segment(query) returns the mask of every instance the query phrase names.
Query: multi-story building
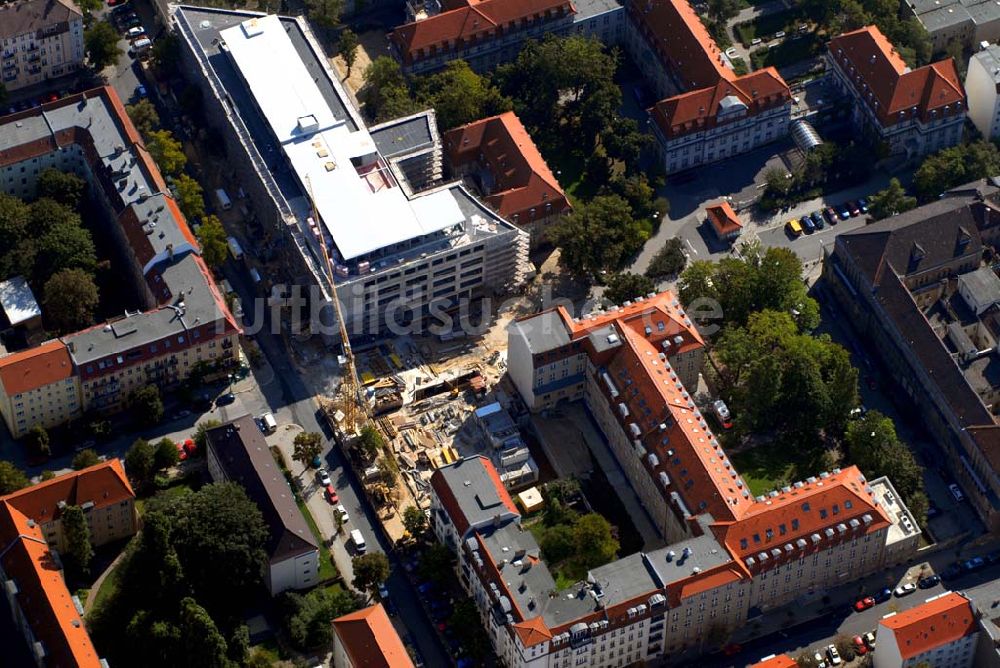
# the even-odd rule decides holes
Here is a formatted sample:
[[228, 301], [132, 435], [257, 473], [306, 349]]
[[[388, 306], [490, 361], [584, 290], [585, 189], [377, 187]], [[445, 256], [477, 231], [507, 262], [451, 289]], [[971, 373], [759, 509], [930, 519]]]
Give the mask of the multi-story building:
[[118, 245], [120, 264], [115, 267], [135, 288], [139, 302], [122, 316], [43, 345], [11, 353], [0, 361], [3, 371], [0, 411], [13, 435], [19, 436], [36, 423], [52, 425], [74, 418], [87, 410], [114, 411], [125, 405], [130, 391], [148, 383], [167, 389], [175, 387], [197, 367], [226, 368], [237, 362], [239, 327], [227, 307], [199, 253], [197, 242], [113, 89], [105, 87], [74, 95], [35, 109], [6, 116], [0, 125], [0, 188], [23, 199], [33, 197], [38, 174], [49, 167], [78, 174], [88, 182], [93, 199], [106, 218], [98, 228]]
[[375, 604], [333, 620], [333, 653], [332, 662], [333, 668], [413, 668], [413, 663], [395, 628], [392, 624], [381, 603]]
[[922, 25], [926, 29], [935, 52], [944, 52], [952, 41], [966, 48], [970, 48], [985, 41], [994, 42], [1000, 38], [1000, 7], [993, 0], [907, 0], [903, 4]]
[[791, 96], [788, 86], [772, 66], [738, 77], [687, 0], [650, 0], [629, 3], [625, 46], [660, 100], [649, 111], [658, 152], [667, 172], [671, 173], [735, 156], [786, 136], [791, 118]]
[[1000, 137], [1000, 47], [993, 44], [972, 55], [969, 61], [965, 82], [965, 88], [968, 100], [968, 117], [985, 138], [992, 139]]
[[528, 231], [534, 244], [543, 238], [545, 228], [560, 216], [571, 211], [570, 204], [557, 180], [515, 112], [506, 112], [499, 115], [479, 120], [446, 132], [443, 139], [452, 174], [472, 179], [485, 196], [483, 200], [505, 219]]
[[[372, 137], [303, 20], [247, 13], [178, 6], [174, 18], [182, 39], [188, 71], [202, 74], [198, 81], [205, 93], [207, 114], [225, 138], [235, 175], [255, 205], [256, 217], [275, 226], [284, 251], [282, 267], [295, 284], [316, 288], [320, 294], [308, 297], [317, 316], [313, 331], [327, 328], [331, 341], [339, 337], [330, 302], [334, 295], [341, 300], [349, 334], [365, 335], [422, 322], [434, 310], [448, 311], [466, 298], [501, 293], [522, 283], [527, 274], [527, 235], [482, 204], [459, 183], [442, 184], [419, 193], [411, 192], [408, 175], [397, 173], [398, 162], [388, 161], [379, 146], [396, 148]], [[429, 162], [418, 160], [414, 166], [423, 171]]]
[[[620, 666], [666, 656], [674, 660], [691, 660], [752, 616], [784, 605], [821, 598], [828, 589], [912, 557], [921, 532], [886, 478], [868, 482], [856, 467], [832, 470], [754, 498], [715, 438], [670, 361], [673, 354], [680, 364], [699, 354], [703, 345], [670, 293], [664, 293], [575, 324], [562, 309], [554, 309], [514, 322], [509, 331], [508, 365], [516, 387], [533, 411], [563, 400], [583, 398], [630, 483], [668, 545], [662, 549], [630, 555], [590, 571], [585, 580], [554, 596], [555, 583], [530, 532], [521, 530], [520, 515], [490, 460], [477, 456], [437, 470], [431, 478], [431, 520], [437, 538], [457, 554], [460, 580], [475, 599], [496, 651], [508, 666]], [[569, 332], [578, 324], [583, 333], [571, 338]], [[696, 367], [685, 375], [698, 378]]]
[[259, 507], [270, 532], [266, 548], [269, 560], [266, 581], [272, 597], [288, 589], [306, 589], [319, 583], [319, 547], [294, 499], [294, 495], [276, 464], [265, 439], [251, 416], [245, 415], [226, 424], [209, 430], [206, 434], [208, 469], [215, 482], [233, 482], [242, 486], [251, 500]]
[[966, 96], [953, 59], [949, 58], [914, 69], [908, 67], [894, 47], [876, 26], [869, 26], [836, 37], [830, 41], [827, 57], [837, 90], [851, 100], [852, 122], [856, 129], [871, 141], [882, 144], [890, 155], [899, 155], [914, 159], [960, 143], [967, 110]]
[[874, 652], [874, 667], [879, 668], [907, 668], [919, 666], [932, 666], [936, 668], [971, 668], [975, 663], [977, 641], [980, 629], [976, 610], [970, 601], [960, 593], [947, 592], [928, 599], [923, 604], [902, 612], [891, 612], [880, 620], [877, 631], [877, 642]]
[[82, 66], [84, 58], [83, 14], [72, 0], [16, 0], [5, 4], [0, 4], [0, 81], [9, 92], [73, 72]]
[[824, 279], [852, 326], [871, 344], [888, 369], [892, 369], [901, 394], [923, 420], [942, 452], [943, 458], [981, 518], [994, 531], [1000, 529], [1000, 459], [997, 455], [1000, 430], [995, 417], [1000, 383], [993, 372], [1000, 338], [1000, 293], [990, 268], [981, 266], [984, 251], [1000, 242], [1000, 189], [991, 181], [978, 181], [945, 193], [940, 200], [838, 236], [833, 250], [824, 260]]
[[501, 0], [463, 0], [451, 3], [442, 3], [438, 0], [408, 0], [407, 5], [407, 22], [389, 34], [391, 49], [405, 71], [412, 73], [424, 73], [439, 69], [452, 60], [463, 59], [476, 71], [488, 71], [498, 64], [515, 59], [526, 39], [540, 39], [546, 34], [573, 34], [595, 36], [607, 44], [617, 44], [623, 37], [624, 12], [617, 0], [532, 0], [520, 3], [512, 3]]
[[14, 438], [18, 438], [36, 424], [46, 428], [59, 425], [82, 416], [82, 405], [80, 393], [80, 380], [74, 368], [68, 347], [60, 340], [52, 340], [22, 353], [0, 357], [0, 413]]
[[[134, 505], [135, 495], [126, 478], [120, 460], [115, 459], [49, 480], [0, 498], [0, 582], [15, 625], [27, 642], [29, 658], [40, 668], [55, 666], [72, 666], [78, 668], [107, 668], [107, 663], [99, 657], [83, 623], [83, 607], [78, 598], [69, 591], [63, 577], [58, 551], [65, 541], [61, 529], [61, 512], [69, 505], [80, 506], [87, 518], [92, 542], [97, 546], [133, 535], [139, 527]], [[21, 666], [19, 653], [15, 647], [5, 647], [5, 662]]]

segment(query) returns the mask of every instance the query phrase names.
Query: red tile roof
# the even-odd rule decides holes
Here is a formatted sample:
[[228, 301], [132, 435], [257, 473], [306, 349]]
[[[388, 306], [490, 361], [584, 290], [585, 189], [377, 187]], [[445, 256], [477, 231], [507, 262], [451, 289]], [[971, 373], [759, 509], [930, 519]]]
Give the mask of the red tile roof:
[[408, 64], [441, 53], [467, 48], [529, 27], [534, 24], [576, 13], [576, 8], [570, 0], [481, 0], [420, 20], [399, 27], [389, 34], [390, 41], [397, 47], [404, 62]]
[[726, 200], [720, 204], [712, 205], [706, 208], [707, 217], [710, 223], [718, 235], [723, 236], [737, 231], [742, 229], [742, 224], [738, 216], [731, 206]]
[[790, 657], [784, 654], [774, 655], [759, 662], [748, 666], [748, 668], [797, 668], [798, 665], [796, 661]]
[[67, 346], [59, 340], [53, 340], [36, 347], [11, 354], [0, 359], [0, 381], [6, 394], [10, 397], [70, 378], [73, 374], [73, 366]]
[[115, 458], [84, 469], [65, 474], [9, 494], [0, 499], [29, 518], [40, 523], [49, 522], [60, 514], [60, 502], [70, 505], [81, 505], [91, 501], [97, 509], [136, 497], [124, 472], [121, 460]]
[[913, 119], [915, 115], [925, 122], [951, 114], [964, 113], [966, 109], [966, 96], [953, 59], [949, 58], [909, 71], [905, 63], [892, 45], [876, 26], [869, 26], [836, 37], [829, 42], [830, 57], [852, 81], [859, 95], [873, 110], [883, 126]]
[[534, 646], [550, 640], [553, 636], [552, 632], [546, 625], [541, 616], [536, 616], [514, 624], [513, 628], [525, 648]]
[[893, 633], [903, 661], [918, 656], [936, 648], [956, 641], [977, 631], [976, 617], [969, 600], [957, 593], [949, 592], [919, 606], [883, 619], [879, 622], [880, 626], [879, 633], [880, 642], [885, 642], [882, 637], [889, 633]]
[[471, 163], [479, 163], [490, 172], [495, 182], [494, 191], [484, 199], [504, 217], [522, 223], [549, 215], [569, 212], [570, 205], [561, 187], [518, 117], [512, 111], [499, 115], [479, 120], [446, 132], [443, 137], [450, 163], [455, 167]]
[[414, 665], [404, 645], [380, 602], [368, 607], [340, 617], [332, 621], [333, 629], [351, 660], [353, 666], [368, 668], [410, 668]]
[[694, 10], [687, 0], [641, 0], [629, 4], [629, 9], [639, 30], [667, 68], [687, 91], [714, 85], [720, 80], [735, 76], [732, 70], [724, 65], [722, 53]]
[[650, 297], [636, 295], [637, 300], [626, 306], [624, 305], [575, 321], [565, 307], [559, 306], [557, 310], [572, 340], [578, 340], [585, 337], [595, 330], [614, 322], [644, 334], [646, 326], [652, 330], [647, 339], [659, 346], [663, 340], [669, 338], [673, 341], [676, 336], [681, 336], [683, 340], [679, 347], [683, 351], [698, 346], [704, 346], [704, 341], [696, 328], [686, 314], [673, 293], [665, 291]]

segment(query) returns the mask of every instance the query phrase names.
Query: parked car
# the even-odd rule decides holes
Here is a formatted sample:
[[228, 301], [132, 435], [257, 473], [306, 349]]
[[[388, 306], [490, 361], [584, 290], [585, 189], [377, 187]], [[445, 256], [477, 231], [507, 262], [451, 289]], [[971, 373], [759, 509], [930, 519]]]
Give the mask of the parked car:
[[751, 41], [751, 45], [754, 46], [758, 45], [762, 43], [762, 39], [760, 38], [753, 38]]
[[861, 636], [854, 636], [853, 641], [855, 651], [857, 655], [862, 655], [866, 654], [869, 650]]
[[957, 502], [964, 502], [964, 495], [960, 487], [956, 484], [953, 483], [948, 485], [948, 488], [953, 496]]
[[857, 204], [862, 214], [867, 214], [869, 210], [867, 199], [863, 198], [857, 199]]
[[786, 35], [787, 34], [783, 31], [778, 31], [774, 36], [775, 39], [783, 39]]
[[791, 235], [795, 237], [800, 236], [803, 231], [802, 227], [798, 220], [792, 219], [786, 224], [786, 228]]
[[856, 201], [848, 201], [846, 205], [852, 217], [856, 216], [860, 214], [860, 208]]
[[846, 220], [851, 216], [849, 207], [845, 204], [842, 204], [837, 207], [838, 215], [841, 220]]
[[350, 520], [349, 515], [346, 509], [343, 504], [338, 504], [335, 509], [335, 512], [338, 513], [341, 519], [342, 523], [346, 524]]
[[873, 595], [873, 599], [874, 599], [876, 603], [880, 603], [884, 602], [888, 600], [892, 597], [892, 591], [888, 588], [884, 588]]
[[868, 648], [874, 650], [876, 642], [876, 637], [874, 632], [868, 632], [862, 636], [863, 639]]
[[816, 211], [809, 215], [817, 229], [823, 229], [825, 225], [824, 219], [820, 211]]
[[919, 588], [926, 589], [934, 586], [938, 584], [941, 580], [940, 576], [936, 574], [933, 574], [928, 576], [920, 578], [917, 583]]
[[897, 587], [894, 591], [894, 595], [897, 597], [903, 597], [911, 594], [916, 591], [917, 588], [915, 584], [911, 583], [907, 583]]
[[953, 563], [945, 568], [941, 573], [941, 577], [945, 580], [949, 580], [954, 578], [958, 576], [961, 572], [961, 567], [957, 564]]
[[974, 557], [962, 563], [962, 568], [968, 572], [973, 572], [983, 568], [986, 564], [984, 557]]
[[836, 209], [831, 206], [829, 206], [824, 209], [824, 215], [829, 223], [834, 226], [838, 221], [838, 217]]
[[808, 233], [813, 233], [816, 228], [813, 222], [809, 216], [803, 216], [799, 221], [804, 230]]
[[316, 479], [318, 483], [321, 487], [325, 487], [332, 484], [329, 474], [325, 468], [321, 468], [316, 471]]
[[835, 645], [832, 644], [827, 647], [826, 652], [828, 657], [830, 661], [830, 665], [835, 666], [840, 665], [843, 661]]
[[234, 403], [235, 399], [235, 395], [230, 392], [219, 396], [216, 400], [216, 406], [223, 406], [228, 405]]
[[821, 651], [816, 651], [813, 657], [813, 664], [818, 668], [827, 668], [827, 664], [825, 655]]
[[875, 600], [872, 596], [868, 596], [855, 602], [854, 607], [855, 611], [860, 612], [869, 609], [875, 605]]
[[325, 486], [325, 496], [328, 502], [332, 505], [337, 505], [339, 502], [339, 497], [333, 485], [332, 484]]

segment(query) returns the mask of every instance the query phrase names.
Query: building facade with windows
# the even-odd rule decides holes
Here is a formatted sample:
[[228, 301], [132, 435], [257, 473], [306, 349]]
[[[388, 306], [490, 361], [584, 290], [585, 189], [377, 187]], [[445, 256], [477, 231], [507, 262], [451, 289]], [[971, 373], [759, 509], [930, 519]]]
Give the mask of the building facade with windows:
[[992, 139], [1000, 137], [1000, 46], [992, 44], [986, 48], [973, 54], [969, 60], [965, 83], [965, 87], [968, 99], [968, 117], [985, 138]]
[[0, 186], [10, 194], [24, 198], [34, 197], [37, 175], [49, 167], [78, 174], [89, 184], [91, 197], [105, 215], [96, 230], [114, 241], [122, 261], [114, 268], [133, 286], [139, 299], [138, 308], [106, 322], [0, 358], [0, 411], [13, 435], [21, 435], [36, 422], [49, 427], [77, 417], [91, 409], [110, 413], [126, 406], [131, 391], [149, 383], [166, 390], [175, 387], [195, 370], [226, 369], [238, 363], [240, 327], [228, 309], [203, 258], [194, 236], [113, 89], [104, 87], [73, 95], [37, 108], [6, 116], [0, 126]]
[[960, 143], [967, 110], [966, 95], [953, 59], [949, 58], [914, 69], [908, 67], [895, 48], [876, 26], [869, 26], [836, 37], [830, 41], [827, 57], [835, 84], [841, 95], [852, 102], [852, 122], [856, 129], [871, 140], [882, 144], [888, 154], [914, 159]]
[[0, 5], [0, 81], [9, 92], [74, 72], [82, 66], [84, 59], [84, 37], [83, 14], [72, 0], [17, 0]]
[[879, 668], [909, 668], [919, 666], [933, 666], [937, 668], [970, 668], [975, 665], [977, 641], [980, 633], [978, 614], [973, 604], [962, 593], [946, 592], [928, 599], [919, 606], [900, 612], [889, 613], [879, 621], [877, 633], [878, 641], [874, 651], [874, 667]]

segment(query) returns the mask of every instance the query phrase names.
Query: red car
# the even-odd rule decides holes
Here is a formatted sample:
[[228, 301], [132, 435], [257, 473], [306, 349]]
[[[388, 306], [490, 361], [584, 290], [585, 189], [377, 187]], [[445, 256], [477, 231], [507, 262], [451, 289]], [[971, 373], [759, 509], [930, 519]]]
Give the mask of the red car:
[[339, 497], [333, 485], [326, 485], [325, 494], [327, 499], [329, 503], [334, 505], [339, 503]]
[[866, 654], [869, 650], [869, 649], [860, 636], [854, 636], [853, 641], [855, 653], [860, 656]]
[[864, 598], [857, 601], [854, 605], [854, 609], [859, 612], [869, 609], [875, 605], [875, 601], [873, 597], [869, 596]]
[[185, 449], [183, 443], [175, 443], [178, 453], [178, 457], [179, 461], [184, 461], [188, 458], [188, 454]]

